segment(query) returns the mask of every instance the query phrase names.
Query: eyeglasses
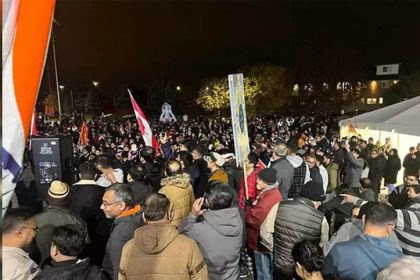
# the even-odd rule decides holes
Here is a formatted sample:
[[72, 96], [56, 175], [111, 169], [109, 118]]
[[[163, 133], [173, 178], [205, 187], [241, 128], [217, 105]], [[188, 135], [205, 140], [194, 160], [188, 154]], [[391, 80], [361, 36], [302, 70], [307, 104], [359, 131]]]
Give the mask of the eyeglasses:
[[34, 228], [21, 226], [21, 227], [18, 228], [23, 228], [30, 229], [36, 232], [40, 231], [39, 230], [39, 228], [38, 227]]
[[105, 208], [120, 202], [122, 201], [116, 201], [112, 203], [110, 203], [102, 201], [102, 204]]

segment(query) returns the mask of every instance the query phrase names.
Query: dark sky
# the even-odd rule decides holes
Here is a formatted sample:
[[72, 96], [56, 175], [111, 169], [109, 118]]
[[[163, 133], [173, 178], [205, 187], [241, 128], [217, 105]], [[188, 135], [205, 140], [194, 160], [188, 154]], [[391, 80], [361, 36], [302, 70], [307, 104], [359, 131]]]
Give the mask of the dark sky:
[[[162, 75], [174, 84], [179, 85], [188, 93], [197, 92], [200, 81], [213, 76], [224, 76], [236, 71], [243, 66], [259, 63], [269, 63], [284, 66], [292, 70], [299, 69], [300, 73], [312, 64], [329, 68], [328, 60], [334, 58], [336, 69], [355, 69], [355, 64], [364, 69], [375, 63], [402, 62], [406, 69], [412, 69], [419, 66], [420, 56], [420, 3], [395, 1], [386, 2], [343, 2], [264, 2], [260, 1], [252, 2], [202, 2], [198, 1], [186, 2], [96, 1], [58, 1], [56, 6], [55, 17], [60, 25], [54, 28], [60, 83], [73, 88], [77, 91], [87, 87], [93, 79], [100, 80], [103, 91], [111, 93], [123, 84], [130, 84], [145, 88]], [[53, 74], [53, 62], [50, 50], [46, 68]], [[46, 88], [46, 74], [42, 88]]]

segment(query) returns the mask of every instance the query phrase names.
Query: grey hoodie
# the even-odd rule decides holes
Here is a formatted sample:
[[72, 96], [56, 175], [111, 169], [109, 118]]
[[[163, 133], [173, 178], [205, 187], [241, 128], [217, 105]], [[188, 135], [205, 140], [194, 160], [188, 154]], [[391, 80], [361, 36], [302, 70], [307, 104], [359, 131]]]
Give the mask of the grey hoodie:
[[304, 184], [310, 181], [311, 179], [310, 175], [309, 168], [306, 162], [304, 162], [303, 158], [295, 154], [293, 155], [289, 155], [286, 157], [287, 159], [293, 166], [295, 168], [299, 167], [303, 162], [306, 166], [306, 171]]
[[196, 241], [202, 253], [208, 268], [210, 279], [228, 279], [237, 280], [239, 277], [239, 265], [241, 246], [242, 248], [243, 221], [237, 208], [228, 208], [215, 211], [210, 210], [206, 210], [200, 219], [191, 214], [183, 221], [179, 228], [180, 233], [183, 233]]

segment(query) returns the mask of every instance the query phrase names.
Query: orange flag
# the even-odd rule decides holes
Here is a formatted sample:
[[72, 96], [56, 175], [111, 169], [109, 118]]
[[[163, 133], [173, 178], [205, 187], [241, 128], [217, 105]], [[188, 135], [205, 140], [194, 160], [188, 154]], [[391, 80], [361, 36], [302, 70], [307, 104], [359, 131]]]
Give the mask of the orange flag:
[[81, 145], [86, 146], [88, 142], [88, 127], [85, 122], [82, 123], [81, 129], [79, 141], [79, 145]]
[[350, 134], [356, 134], [357, 136], [357, 132], [353, 125], [350, 123], [349, 124], [349, 130]]

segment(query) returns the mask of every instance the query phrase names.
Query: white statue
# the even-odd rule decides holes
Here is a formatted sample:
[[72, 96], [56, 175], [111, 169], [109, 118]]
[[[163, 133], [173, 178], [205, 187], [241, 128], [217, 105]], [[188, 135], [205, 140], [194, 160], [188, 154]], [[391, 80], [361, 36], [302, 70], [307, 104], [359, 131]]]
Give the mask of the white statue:
[[162, 113], [159, 119], [161, 121], [159, 122], [167, 123], [172, 122], [170, 121], [176, 122], [176, 119], [173, 113], [172, 112], [171, 105], [165, 102], [162, 107]]

